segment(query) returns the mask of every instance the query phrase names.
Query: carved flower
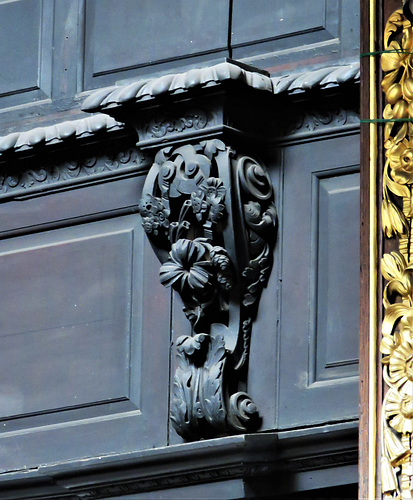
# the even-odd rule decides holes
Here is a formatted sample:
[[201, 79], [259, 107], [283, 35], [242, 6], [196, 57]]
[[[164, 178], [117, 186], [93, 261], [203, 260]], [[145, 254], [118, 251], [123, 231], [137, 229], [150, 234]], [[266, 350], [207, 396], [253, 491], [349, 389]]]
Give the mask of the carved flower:
[[393, 350], [389, 363], [389, 374], [391, 383], [395, 385], [398, 389], [403, 388], [403, 392], [413, 395], [413, 341], [409, 339], [404, 339], [402, 343]]
[[400, 393], [394, 390], [390, 390], [386, 398], [385, 411], [386, 417], [389, 421], [390, 426], [400, 433], [413, 433], [413, 397], [407, 394]]
[[169, 231], [169, 210], [164, 205], [161, 199], [149, 194], [142, 198], [139, 204], [139, 211], [141, 215], [143, 227], [146, 233], [151, 234], [158, 235], [161, 228], [166, 235]]
[[385, 155], [389, 158], [390, 166], [392, 170], [392, 176], [395, 181], [400, 184], [409, 184], [413, 183], [413, 146], [411, 142], [406, 139], [404, 139], [397, 144], [392, 144]]
[[198, 190], [197, 192], [192, 192], [191, 195], [191, 202], [194, 214], [198, 220], [202, 220], [202, 218], [203, 214], [207, 211], [208, 207], [208, 203], [204, 200], [204, 196], [203, 193]]
[[160, 281], [165, 286], [171, 286], [175, 289], [182, 292], [186, 289], [198, 291], [202, 291], [212, 277], [212, 265], [210, 261], [206, 259], [206, 248], [202, 243], [185, 239], [181, 239], [172, 245], [168, 260], [160, 267]]
[[202, 220], [203, 214], [209, 211], [208, 216], [211, 221], [215, 222], [222, 217], [226, 206], [222, 203], [225, 198], [226, 190], [221, 179], [210, 177], [197, 190], [191, 194], [191, 201], [194, 212], [198, 220]]

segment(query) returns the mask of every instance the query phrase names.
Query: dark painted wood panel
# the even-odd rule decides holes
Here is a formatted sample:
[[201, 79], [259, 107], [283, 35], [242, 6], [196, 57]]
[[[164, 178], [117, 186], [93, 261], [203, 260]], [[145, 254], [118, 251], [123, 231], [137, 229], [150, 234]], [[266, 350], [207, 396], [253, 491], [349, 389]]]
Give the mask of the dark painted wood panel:
[[139, 193], [142, 188], [145, 177], [141, 175], [133, 178], [115, 180], [95, 185], [81, 187], [75, 189], [53, 193], [42, 196], [35, 196], [31, 198], [22, 198], [6, 202], [1, 205], [0, 216], [0, 233], [4, 235], [11, 231], [32, 231], [36, 228], [42, 227], [46, 224], [55, 224], [57, 220], [69, 224], [80, 217], [104, 217], [105, 213], [122, 210], [136, 211], [136, 207], [139, 202]]
[[190, 57], [198, 53], [213, 52], [226, 48], [228, 35], [229, 2], [220, 0], [194, 3], [190, 0], [175, 0], [171, 2], [154, 2], [150, 0], [115, 0], [88, 0], [86, 6], [85, 47], [85, 88], [92, 88], [128, 76], [127, 71], [174, 58]]
[[233, 6], [233, 28], [232, 43], [235, 45], [244, 44], [272, 38], [279, 38], [289, 36], [307, 31], [326, 30], [326, 0], [301, 0], [297, 2], [286, 2], [283, 0], [261, 0], [258, 9], [256, 4], [247, 0], [235, 0]]
[[359, 55], [359, 0], [347, 0], [343, 2], [336, 0], [298, 0], [294, 2], [284, 2], [280, 0], [266, 0], [260, 3], [260, 9], [256, 8], [254, 3], [243, 0], [234, 0], [232, 47], [232, 57], [275, 74], [295, 72], [312, 65], [327, 66], [342, 63], [357, 59]]
[[316, 289], [312, 291], [316, 300], [317, 317], [314, 325], [312, 353], [315, 372], [314, 381], [358, 375], [358, 312], [359, 296], [358, 289], [355, 285], [359, 279], [359, 270], [358, 263], [360, 259], [358, 242], [360, 237], [360, 211], [359, 207], [360, 187], [360, 177], [358, 173], [344, 173], [337, 175], [330, 175], [313, 178], [314, 185], [313, 200], [316, 205], [313, 209], [318, 215], [315, 247], [318, 251], [316, 266]]
[[168, 431], [169, 352], [170, 344], [169, 293], [159, 282], [157, 260], [144, 234], [140, 219], [131, 206], [140, 197], [141, 177], [125, 179], [4, 204], [2, 208], [10, 215], [8, 231], [26, 225], [23, 236], [4, 236], [0, 243], [0, 274], [5, 284], [0, 293], [1, 299], [0, 376], [3, 382], [0, 391], [0, 456], [1, 472], [86, 457], [120, 453], [167, 445]]
[[[351, 135], [295, 145], [286, 148], [284, 156], [284, 211], [282, 225], [282, 239], [283, 243], [280, 354], [280, 376], [279, 425], [283, 428], [354, 418], [358, 415], [358, 381], [354, 364], [328, 368], [335, 373], [323, 380], [325, 370], [320, 370], [331, 358], [340, 358], [344, 362], [350, 354], [357, 351], [358, 329], [357, 325], [358, 311], [353, 302], [357, 301], [359, 284], [358, 235], [358, 204], [355, 200], [355, 176], [359, 161], [359, 135]], [[346, 193], [351, 197], [344, 200], [335, 200], [336, 206], [326, 205], [320, 198], [317, 186], [321, 179], [333, 179], [340, 185], [339, 192]], [[338, 250], [342, 236], [341, 224], [348, 223], [349, 218], [354, 218], [348, 234], [351, 238], [344, 249]], [[321, 303], [321, 315], [317, 319], [317, 298]], [[328, 221], [328, 232], [320, 225], [324, 220]], [[343, 273], [349, 273], [350, 282], [346, 282]], [[334, 265], [338, 266], [331, 277], [329, 273]], [[330, 213], [317, 213], [317, 208], [320, 212], [328, 209]], [[355, 332], [346, 331], [353, 325]], [[345, 349], [338, 353], [341, 344]], [[344, 262], [338, 262], [340, 255]]]
[[28, 0], [16, 0], [18, 1], [0, 3], [0, 55], [3, 69], [0, 81], [0, 97], [5, 106], [18, 104], [50, 96], [52, 61], [52, 40], [53, 26], [52, 22], [53, 6], [53, 0], [42, 0], [35, 2]]
[[134, 223], [133, 219], [125, 219], [114, 225], [107, 221], [5, 240], [0, 243], [0, 273], [3, 285], [0, 291], [0, 349], [2, 360], [0, 364], [0, 418], [16, 415], [74, 406], [129, 396], [129, 364], [132, 285], [131, 281]]

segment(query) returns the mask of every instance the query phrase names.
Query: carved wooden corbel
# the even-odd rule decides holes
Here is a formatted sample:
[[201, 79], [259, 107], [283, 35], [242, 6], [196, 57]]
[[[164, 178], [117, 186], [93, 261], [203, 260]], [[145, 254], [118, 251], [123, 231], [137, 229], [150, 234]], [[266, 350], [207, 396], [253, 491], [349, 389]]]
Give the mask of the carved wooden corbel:
[[163, 148], [156, 154], [154, 163], [148, 175], [139, 207], [144, 228], [161, 262], [160, 279], [163, 285], [172, 287], [182, 298], [185, 313], [192, 326], [192, 336], [181, 336], [177, 341], [178, 368], [175, 373], [171, 415], [174, 426], [181, 436], [191, 439], [236, 431], [245, 431], [259, 424], [257, 408], [245, 392], [237, 390], [237, 380], [247, 363], [252, 323], [256, 313], [261, 292], [266, 283], [271, 269], [276, 220], [275, 208], [272, 202], [272, 186], [264, 167], [249, 157], [238, 155], [218, 139], [210, 139], [194, 144]]
[[[153, 164], [147, 176], [139, 206], [143, 226], [161, 264], [159, 275], [162, 284], [175, 290], [182, 298], [184, 312], [191, 325], [191, 335], [180, 336], [176, 342], [177, 367], [174, 378], [171, 406], [171, 419], [178, 434], [190, 440], [258, 429], [260, 421], [258, 409], [245, 390], [252, 325], [257, 313], [261, 293], [267, 282], [271, 270], [276, 231], [276, 217], [271, 180], [262, 163], [225, 143], [235, 137], [251, 135], [251, 109], [256, 105], [257, 123], [263, 126], [262, 109], [263, 91], [271, 89], [271, 82], [267, 76], [242, 69], [229, 62], [217, 66], [160, 79], [113, 90], [108, 94], [90, 97], [83, 107], [90, 111], [100, 110], [135, 126], [139, 136], [138, 146], [156, 150]], [[248, 92], [248, 120], [243, 116], [239, 101], [242, 92]], [[184, 97], [172, 98], [177, 82], [183, 82], [179, 88]]]

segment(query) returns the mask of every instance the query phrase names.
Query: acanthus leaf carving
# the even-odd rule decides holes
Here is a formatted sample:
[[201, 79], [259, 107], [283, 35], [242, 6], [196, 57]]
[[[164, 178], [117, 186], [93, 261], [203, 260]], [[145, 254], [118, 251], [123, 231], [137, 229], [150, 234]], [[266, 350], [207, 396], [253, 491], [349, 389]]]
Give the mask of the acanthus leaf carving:
[[[143, 226], [161, 263], [159, 273], [161, 284], [176, 290], [184, 304], [183, 311], [191, 324], [192, 336], [180, 336], [176, 342], [177, 360], [171, 407], [171, 420], [178, 434], [190, 440], [252, 430], [259, 425], [258, 410], [248, 394], [237, 389], [245, 373], [240, 369], [247, 366], [250, 338], [261, 292], [267, 281], [272, 263], [272, 252], [275, 241], [276, 213], [272, 200], [273, 192], [270, 179], [263, 166], [250, 157], [238, 155], [217, 138], [194, 144], [163, 148], [156, 154], [153, 165], [148, 174], [139, 208]], [[234, 226], [240, 218], [242, 229]]]

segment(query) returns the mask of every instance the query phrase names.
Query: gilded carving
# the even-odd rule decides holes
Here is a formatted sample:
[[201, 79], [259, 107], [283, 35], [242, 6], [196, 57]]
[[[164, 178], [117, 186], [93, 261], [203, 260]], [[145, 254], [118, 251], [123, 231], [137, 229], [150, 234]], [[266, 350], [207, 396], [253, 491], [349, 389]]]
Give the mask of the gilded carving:
[[386, 238], [397, 237], [399, 250], [384, 254], [381, 263], [381, 270], [385, 283], [383, 302], [385, 312], [382, 328], [382, 338], [380, 348], [382, 354], [383, 376], [386, 388], [383, 405], [381, 433], [382, 449], [381, 467], [382, 475], [382, 491], [385, 498], [413, 499], [413, 472], [412, 449], [413, 417], [413, 244], [412, 236], [413, 214], [412, 206], [413, 168], [413, 124], [410, 120], [413, 116], [413, 30], [410, 22], [404, 16], [402, 10], [398, 10], [390, 16], [385, 29], [384, 46], [385, 51], [381, 57], [382, 68], [385, 73], [382, 86], [387, 102], [382, 116], [387, 120], [384, 130], [385, 163], [383, 177], [382, 223]]

